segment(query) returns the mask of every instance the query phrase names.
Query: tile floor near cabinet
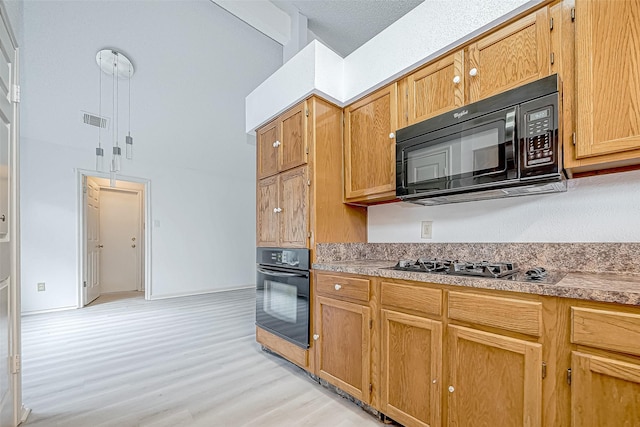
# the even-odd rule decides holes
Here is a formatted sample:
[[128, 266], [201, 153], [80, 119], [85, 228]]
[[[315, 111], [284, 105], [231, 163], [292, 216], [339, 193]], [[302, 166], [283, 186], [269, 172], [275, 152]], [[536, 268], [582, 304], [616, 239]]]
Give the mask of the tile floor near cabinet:
[[203, 426], [258, 426], [262, 427], [311, 426], [382, 426], [378, 420], [353, 404], [317, 384], [295, 366], [273, 355], [263, 352], [255, 340], [255, 289], [246, 289], [195, 296], [145, 302], [141, 294], [106, 295], [84, 309], [23, 316], [23, 402], [32, 412], [25, 427], [68, 427]]

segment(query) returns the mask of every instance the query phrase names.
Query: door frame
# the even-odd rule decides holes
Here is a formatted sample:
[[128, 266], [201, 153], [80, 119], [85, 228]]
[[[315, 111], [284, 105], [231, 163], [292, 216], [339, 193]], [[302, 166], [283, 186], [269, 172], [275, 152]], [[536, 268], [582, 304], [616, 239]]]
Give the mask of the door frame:
[[[84, 264], [86, 248], [84, 222], [84, 208], [83, 180], [92, 177], [110, 179], [110, 174], [108, 173], [76, 168], [77, 178], [77, 216], [78, 238], [77, 242], [78, 246], [77, 269], [77, 308], [84, 308], [84, 300], [83, 283], [85, 271], [85, 266]], [[152, 260], [151, 247], [152, 238], [151, 201], [151, 181], [148, 179], [123, 175], [118, 175], [116, 180], [142, 184], [144, 188], [143, 193], [143, 207], [141, 215], [143, 220], [143, 225], [142, 230], [144, 234], [144, 252], [141, 257], [144, 263], [144, 294], [146, 300], [150, 300], [152, 295], [152, 289], [151, 264]]]

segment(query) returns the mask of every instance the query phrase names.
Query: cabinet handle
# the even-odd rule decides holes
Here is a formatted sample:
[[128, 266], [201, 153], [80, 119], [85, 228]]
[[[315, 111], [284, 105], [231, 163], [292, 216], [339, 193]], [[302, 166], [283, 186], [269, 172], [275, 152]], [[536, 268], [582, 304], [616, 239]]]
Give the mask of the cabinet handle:
[[478, 72], [477, 68], [473, 68], [469, 71], [469, 75], [472, 77], [476, 76], [478, 73]]
[[316, 341], [319, 339], [319, 335], [318, 334], [314, 334], [313, 336], [313, 340]]
[[449, 386], [448, 389], [449, 392], [452, 393], [454, 392], [454, 388], [453, 386]]
[[435, 380], [434, 378], [432, 381], [433, 384], [436, 384], [437, 382], [436, 378]]
[[283, 210], [281, 208], [277, 207], [278, 208], [274, 208], [273, 211], [275, 213], [279, 213]]
[[340, 290], [342, 286], [339, 284], [335, 284], [334, 287], [336, 291]]
[[281, 144], [281, 142], [280, 141], [276, 141], [273, 143], [273, 147], [276, 148], [280, 146]]
[[395, 135], [392, 131], [389, 135], [390, 140], [391, 139], [395, 138]]
[[461, 77], [456, 75], [453, 79], [453, 83], [457, 85], [458, 84], [460, 83], [461, 79]]

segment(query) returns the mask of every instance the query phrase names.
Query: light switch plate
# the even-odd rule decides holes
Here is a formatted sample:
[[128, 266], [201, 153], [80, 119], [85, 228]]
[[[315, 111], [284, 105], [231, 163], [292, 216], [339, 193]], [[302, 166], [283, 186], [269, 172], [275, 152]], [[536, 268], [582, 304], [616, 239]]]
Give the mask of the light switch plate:
[[421, 238], [426, 239], [431, 239], [432, 237], [432, 221], [422, 221], [421, 226]]

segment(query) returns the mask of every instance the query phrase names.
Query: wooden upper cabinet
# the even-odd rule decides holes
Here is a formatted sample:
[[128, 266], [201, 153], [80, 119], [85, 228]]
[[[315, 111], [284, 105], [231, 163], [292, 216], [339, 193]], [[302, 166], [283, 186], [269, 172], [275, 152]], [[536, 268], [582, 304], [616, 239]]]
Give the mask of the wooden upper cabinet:
[[303, 166], [280, 174], [260, 180], [257, 185], [257, 201], [256, 224], [257, 246], [266, 247], [277, 247], [304, 248], [308, 247], [309, 215], [308, 167]]
[[462, 50], [443, 58], [407, 76], [408, 94], [408, 124], [410, 125], [464, 105], [464, 86], [465, 82], [464, 63], [464, 54]]
[[276, 142], [279, 140], [278, 131], [277, 120], [264, 126], [257, 131], [257, 175], [259, 179], [274, 175], [278, 173], [279, 153]]
[[308, 247], [309, 202], [308, 185], [308, 168], [304, 166], [283, 173], [279, 175], [279, 209], [278, 214], [280, 218], [280, 247], [298, 247], [303, 248]]
[[279, 216], [277, 215], [278, 201], [278, 183], [279, 181], [277, 176], [273, 176], [259, 181], [257, 185], [257, 203], [256, 222], [257, 228], [256, 232], [257, 238], [257, 246], [270, 247], [274, 247], [278, 245], [279, 241]]
[[257, 130], [257, 172], [258, 180], [307, 163], [308, 152], [307, 141], [306, 122], [307, 102], [304, 101], [281, 115], [275, 120]]
[[466, 80], [469, 87], [469, 102], [474, 102], [546, 76], [550, 74], [550, 29], [548, 8], [545, 7], [469, 45], [468, 50], [468, 64]]
[[[594, 0], [581, 0], [576, 2], [575, 35], [576, 53], [575, 57], [577, 122], [576, 126], [576, 157], [581, 158], [636, 149], [640, 148], [640, 30], [640, 1]], [[639, 157], [637, 153], [631, 157]]]
[[397, 128], [397, 85], [394, 83], [368, 96], [349, 106], [345, 109], [344, 150], [344, 172], [345, 198], [347, 202], [373, 200], [379, 198], [395, 198], [395, 132]]
[[292, 109], [283, 114], [279, 119], [281, 132], [280, 156], [279, 169], [281, 171], [288, 170], [306, 163], [307, 161], [307, 148], [305, 118], [306, 120], [306, 102], [302, 102]]
[[448, 329], [449, 343], [449, 369], [450, 379], [445, 389], [449, 402], [448, 410], [450, 426], [519, 426], [540, 427], [542, 423], [542, 348], [541, 344], [459, 326], [449, 325]]

